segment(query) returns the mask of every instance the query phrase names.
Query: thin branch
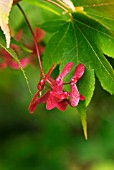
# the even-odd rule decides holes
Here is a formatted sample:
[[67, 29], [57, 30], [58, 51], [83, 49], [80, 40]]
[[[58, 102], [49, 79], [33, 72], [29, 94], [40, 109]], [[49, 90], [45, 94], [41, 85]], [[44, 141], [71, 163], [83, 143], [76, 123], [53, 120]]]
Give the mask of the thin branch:
[[36, 37], [34, 34], [34, 33], [30, 24], [26, 16], [26, 15], [20, 5], [17, 3], [17, 5], [22, 13], [27, 23], [32, 35], [34, 39], [34, 43], [36, 48], [38, 59], [40, 67], [40, 71], [41, 75], [40, 74], [41, 77], [44, 76], [43, 67], [42, 69], [42, 64], [39, 51], [37, 42]]

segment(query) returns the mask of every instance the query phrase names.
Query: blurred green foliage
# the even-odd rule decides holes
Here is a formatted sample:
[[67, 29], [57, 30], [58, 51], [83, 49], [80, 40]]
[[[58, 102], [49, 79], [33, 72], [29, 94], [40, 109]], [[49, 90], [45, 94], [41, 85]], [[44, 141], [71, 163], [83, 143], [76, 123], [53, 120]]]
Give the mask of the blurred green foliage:
[[[21, 170], [19, 169], [26, 170], [52, 170], [63, 170], [61, 169], [70, 170], [114, 170], [114, 130], [113, 132], [114, 126], [113, 120], [114, 122], [113, 106], [114, 98], [101, 89], [99, 82], [96, 83], [97, 89], [94, 96], [91, 104], [88, 108], [88, 131], [89, 137], [88, 141], [85, 141], [81, 125], [80, 118], [76, 110], [69, 107], [65, 112], [61, 112], [56, 109], [50, 111], [46, 111], [45, 105], [39, 105], [37, 109], [33, 115], [30, 115], [27, 109], [31, 98], [21, 71], [15, 71], [8, 68], [0, 72], [0, 80], [1, 78], [0, 87], [0, 154], [0, 170]], [[38, 74], [37, 76], [38, 69], [30, 66], [26, 69], [26, 73], [31, 84], [33, 91], [37, 90], [36, 89], [36, 85], [38, 80]]]
[[[0, 71], [0, 170], [113, 170], [114, 168], [114, 106], [113, 108], [114, 101], [114, 97], [109, 95], [108, 93], [102, 90], [98, 81], [96, 81], [96, 89], [91, 103], [87, 110], [88, 124], [88, 130], [89, 138], [86, 142], [83, 136], [83, 131], [81, 125], [80, 118], [76, 110], [69, 107], [67, 109], [65, 112], [61, 112], [56, 109], [49, 111], [45, 110], [45, 105], [39, 105], [33, 115], [30, 115], [28, 111], [28, 106], [31, 99], [25, 80], [21, 71], [16, 71], [8, 68]], [[34, 29], [43, 20], [47, 20], [47, 18], [51, 18], [55, 17], [54, 14], [45, 12], [45, 10], [39, 8], [34, 6], [30, 6], [24, 2], [21, 2], [22, 5]], [[29, 31], [21, 14], [16, 6], [12, 10], [10, 17], [10, 21], [11, 29], [15, 32], [22, 28], [24, 29], [23, 41], [32, 40], [32, 38], [29, 33]], [[36, 86], [38, 82], [39, 78], [39, 68], [29, 65], [25, 70], [33, 92], [33, 95], [36, 91]], [[45, 44], [47, 40], [50, 35], [46, 35], [45, 40]]]

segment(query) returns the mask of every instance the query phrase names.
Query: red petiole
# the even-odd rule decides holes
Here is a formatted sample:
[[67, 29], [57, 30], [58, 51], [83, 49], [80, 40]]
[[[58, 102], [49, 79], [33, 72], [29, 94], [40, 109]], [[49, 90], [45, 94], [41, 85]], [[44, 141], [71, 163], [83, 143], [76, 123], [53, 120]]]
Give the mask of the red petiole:
[[40, 79], [42, 79], [42, 75], [44, 78], [44, 72], [43, 71], [42, 64], [39, 51], [37, 42], [36, 37], [34, 34], [34, 33], [30, 24], [26, 16], [26, 15], [20, 5], [17, 3], [18, 8], [19, 8], [23, 15], [27, 23], [29, 28], [34, 40], [34, 42], [36, 49], [39, 63], [40, 67]]

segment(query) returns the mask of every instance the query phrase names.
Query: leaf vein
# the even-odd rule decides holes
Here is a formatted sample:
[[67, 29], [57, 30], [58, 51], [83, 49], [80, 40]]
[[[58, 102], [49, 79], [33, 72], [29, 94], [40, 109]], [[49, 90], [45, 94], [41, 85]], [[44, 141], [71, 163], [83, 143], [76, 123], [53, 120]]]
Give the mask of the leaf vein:
[[79, 27], [76, 25], [76, 26], [78, 29], [80, 31], [87, 42], [94, 53], [97, 58], [101, 64], [102, 66], [105, 70], [111, 79], [114, 81], [113, 77], [112, 77], [104, 65], [100, 59], [98, 55], [95, 51], [94, 49], [87, 38]]

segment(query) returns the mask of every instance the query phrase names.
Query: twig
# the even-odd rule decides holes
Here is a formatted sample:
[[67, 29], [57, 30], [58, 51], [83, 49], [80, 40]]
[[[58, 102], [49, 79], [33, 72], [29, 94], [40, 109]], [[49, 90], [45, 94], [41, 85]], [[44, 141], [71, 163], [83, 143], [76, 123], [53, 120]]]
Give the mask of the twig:
[[27, 23], [32, 35], [34, 39], [34, 43], [36, 48], [38, 59], [40, 67], [40, 71], [41, 75], [40, 74], [41, 77], [44, 76], [43, 67], [42, 69], [42, 64], [39, 51], [37, 42], [36, 37], [34, 34], [34, 33], [30, 24], [26, 16], [26, 15], [20, 5], [17, 3], [17, 5], [22, 13]]

